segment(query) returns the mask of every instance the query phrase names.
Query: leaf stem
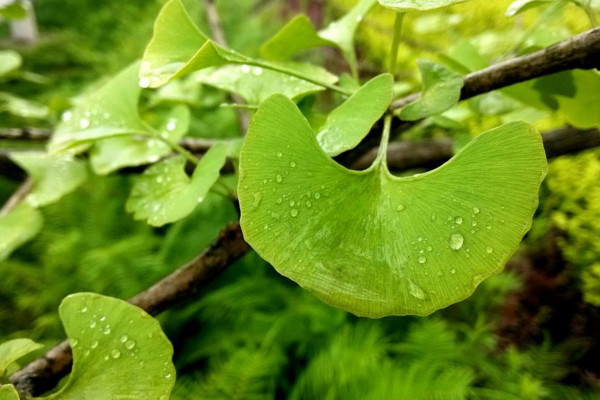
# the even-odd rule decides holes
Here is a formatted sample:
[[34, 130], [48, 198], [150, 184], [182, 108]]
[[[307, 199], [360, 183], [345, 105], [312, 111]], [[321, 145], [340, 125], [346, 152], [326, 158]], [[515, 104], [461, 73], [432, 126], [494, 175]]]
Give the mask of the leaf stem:
[[395, 75], [396, 71], [397, 60], [399, 44], [400, 44], [402, 23], [404, 17], [404, 13], [397, 12], [395, 16], [394, 27], [394, 32], [393, 37], [390, 54], [389, 65], [389, 72], [393, 75]]
[[169, 146], [174, 151], [179, 153], [185, 157], [189, 161], [195, 165], [198, 165], [198, 160], [192, 153], [185, 149], [180, 145], [178, 143], [172, 142], [168, 139], [163, 137], [160, 135], [144, 135], [150, 139], [157, 139], [163, 142]]
[[381, 140], [378, 152], [377, 157], [374, 162], [374, 165], [381, 165], [383, 162], [384, 168], [387, 161], [387, 149], [390, 136], [391, 126], [391, 122], [393, 115], [388, 113], [384, 118], [384, 126]]

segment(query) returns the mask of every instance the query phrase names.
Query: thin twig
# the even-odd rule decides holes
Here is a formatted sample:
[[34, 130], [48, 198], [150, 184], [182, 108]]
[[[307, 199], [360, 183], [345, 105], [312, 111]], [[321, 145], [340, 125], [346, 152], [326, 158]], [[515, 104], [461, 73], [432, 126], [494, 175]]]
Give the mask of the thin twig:
[[7, 214], [24, 200], [27, 196], [31, 190], [33, 184], [33, 180], [28, 177], [11, 196], [0, 210], [0, 217], [1, 217]]

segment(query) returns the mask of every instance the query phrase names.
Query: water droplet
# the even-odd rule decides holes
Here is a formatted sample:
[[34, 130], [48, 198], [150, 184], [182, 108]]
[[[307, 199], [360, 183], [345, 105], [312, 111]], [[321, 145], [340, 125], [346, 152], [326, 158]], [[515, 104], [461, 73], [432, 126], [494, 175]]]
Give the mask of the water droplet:
[[111, 329], [110, 326], [106, 326], [103, 330], [103, 332], [106, 336], [107, 335], [111, 333]]
[[461, 225], [463, 222], [463, 218], [459, 216], [458, 216], [454, 218], [454, 222], [459, 225]]
[[120, 339], [121, 343], [125, 343], [128, 339], [128, 336], [127, 335], [123, 335]]
[[290, 167], [295, 168], [297, 164], [295, 164], [297, 163], [293, 161], [291, 162], [290, 163]]
[[489, 254], [493, 252], [493, 248], [488, 246], [486, 249], [486, 252]]
[[152, 212], [157, 212], [159, 211], [161, 207], [161, 203], [157, 202], [153, 204], [152, 208]]
[[427, 246], [427, 248], [426, 248], [428, 252], [431, 252], [433, 248], [431, 247], [433, 246]]
[[85, 118], [83, 118], [80, 120], [80, 124], [79, 124], [81, 129], [87, 129], [85, 128], [89, 127], [90, 123], [89, 119]]
[[245, 64], [241, 66], [241, 70], [243, 73], [247, 73], [250, 72], [250, 66]]
[[409, 293], [414, 297], [421, 300], [425, 300], [427, 298], [426, 294], [422, 288], [415, 284], [410, 280], [409, 281]]
[[255, 67], [253, 70], [253, 74], [257, 76], [261, 75], [263, 73], [263, 69], [260, 67]]
[[456, 269], [452, 268], [450, 271], [450, 273], [455, 274], [456, 273]]
[[282, 152], [278, 152], [277, 155], [277, 157], [282, 157], [283, 153]]
[[70, 342], [70, 346], [73, 348], [77, 346], [79, 342], [77, 339], [70, 339], [69, 342]]
[[291, 200], [289, 203], [290, 208], [291, 207], [295, 205], [296, 204], [295, 201]]
[[475, 221], [473, 221], [472, 224], [473, 227], [477, 226], [477, 222]]
[[319, 192], [316, 192], [314, 195], [314, 197], [316, 200], [320, 199], [321, 196]]
[[125, 347], [129, 350], [133, 349], [136, 345], [136, 342], [132, 340], [130, 340], [125, 343]]
[[454, 250], [458, 250], [462, 247], [464, 242], [464, 238], [461, 234], [455, 233], [450, 236], [449, 246]]
[[418, 258], [418, 262], [421, 264], [423, 264], [427, 262], [427, 258], [424, 256], [419, 256]]
[[165, 379], [169, 379], [173, 376], [171, 374], [167, 374], [163, 377], [165, 377]]
[[281, 175], [279, 174], [277, 174], [276, 177], [276, 181], [277, 183], [281, 183], [283, 179]]
[[281, 197], [279, 198], [278, 198], [276, 202], [278, 203], [276, 204], [281, 204], [283, 200]]
[[255, 192], [253, 195], [253, 207], [255, 208], [259, 206], [262, 199], [262, 193], [260, 192]]
[[94, 320], [93, 320], [89, 323], [89, 327], [91, 328], [95, 328], [97, 326], [97, 322]]
[[104, 317], [103, 315], [100, 319], [101, 322], [104, 322], [106, 319], [105, 315]]
[[104, 356], [104, 359], [105, 361], [109, 359], [109, 356]]
[[93, 349], [97, 348], [97, 347], [99, 343], [98, 341], [93, 341], [90, 346]]
[[433, 215], [431, 217], [432, 222], [433, 220], [434, 222], [437, 218], [437, 216]]
[[492, 228], [490, 227], [492, 226], [488, 225], [487, 224], [486, 229], [490, 230]]
[[397, 211], [403, 211], [405, 210], [405, 206], [401, 204], [399, 204], [396, 208]]
[[89, 310], [88, 309], [87, 307], [83, 307], [80, 311], [81, 313], [85, 313]]
[[417, 239], [420, 243], [423, 239], [420, 235]]
[[146, 78], [141, 78], [139, 81], [139, 86], [143, 88], [148, 88], [150, 85], [150, 79]]
[[67, 111], [62, 114], [62, 120], [66, 122], [71, 120], [72, 116], [72, 112], [71, 111]]
[[358, 22], [360, 22], [363, 18], [363, 16], [362, 15], [358, 15], [355, 17], [355, 21]]
[[473, 213], [476, 214], [478, 214], [480, 211], [480, 209], [476, 207], [473, 208]]
[[297, 209], [294, 209], [290, 210], [290, 215], [293, 217], [297, 217], [298, 215], [298, 211]]
[[306, 202], [306, 204], [307, 208], [311, 208], [312, 207], [312, 203], [310, 200]]
[[117, 359], [121, 356], [121, 352], [117, 349], [113, 349], [110, 354], [113, 359]]
[[199, 198], [198, 196], [197, 202], [200, 203], [205, 199], [203, 198], [205, 197], [201, 196]]

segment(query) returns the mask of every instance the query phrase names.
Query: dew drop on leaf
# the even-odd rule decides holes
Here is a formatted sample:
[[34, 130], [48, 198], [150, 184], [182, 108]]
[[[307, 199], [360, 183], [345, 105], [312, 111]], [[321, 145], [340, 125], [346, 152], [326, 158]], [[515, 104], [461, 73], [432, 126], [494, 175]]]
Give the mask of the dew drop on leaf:
[[414, 297], [421, 300], [425, 300], [427, 298], [426, 294], [423, 289], [409, 280], [409, 293]]
[[418, 262], [421, 264], [423, 264], [427, 262], [427, 258], [424, 256], [419, 256], [418, 258]]
[[290, 215], [293, 217], [297, 217], [298, 215], [298, 211], [297, 209], [294, 209], [290, 210]]
[[319, 192], [316, 192], [314, 195], [314, 197], [316, 200], [320, 199], [321, 196]]
[[90, 345], [91, 348], [93, 349], [97, 348], [97, 347], [99, 343], [98, 341], [93, 341]]
[[405, 210], [405, 206], [401, 204], [399, 204], [396, 208], [397, 211], [403, 211]]
[[486, 251], [488, 254], [493, 252], [493, 248], [488, 246], [486, 249]]
[[449, 246], [454, 250], [458, 250], [462, 247], [464, 242], [464, 238], [461, 234], [455, 233], [450, 236]]
[[456, 269], [452, 268], [450, 271], [450, 273], [455, 274], [456, 273]]
[[136, 342], [132, 340], [130, 340], [125, 343], [125, 347], [129, 350], [133, 349], [136, 345]]
[[281, 175], [279, 174], [277, 174], [276, 177], [276, 181], [277, 183], [281, 183], [283, 179]]
[[76, 347], [78, 345], [79, 341], [76, 339], [70, 339], [70, 346], [72, 347]]
[[478, 214], [480, 211], [480, 209], [476, 207], [473, 208], [473, 213], [476, 214]]
[[454, 222], [459, 225], [462, 224], [463, 220], [463, 218], [459, 216], [457, 216], [456, 218], [455, 216]]
[[128, 339], [128, 336], [127, 335], [123, 335], [120, 339], [121, 343], [125, 343]]
[[111, 357], [114, 359], [116, 359], [120, 357], [121, 355], [120, 351], [116, 349], [113, 349], [111, 352]]

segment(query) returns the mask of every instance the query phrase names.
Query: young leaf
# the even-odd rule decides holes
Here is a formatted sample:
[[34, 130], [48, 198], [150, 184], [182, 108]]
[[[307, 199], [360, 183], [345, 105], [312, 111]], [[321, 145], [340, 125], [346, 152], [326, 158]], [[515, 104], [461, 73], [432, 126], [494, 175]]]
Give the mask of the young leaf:
[[205, 68], [224, 65], [231, 63], [243, 63], [249, 59], [232, 51], [223, 48], [215, 43], [197, 28], [180, 0], [170, 0], [165, 5], [156, 19], [153, 36], [145, 51], [139, 73], [139, 84], [143, 87], [159, 87], [172, 80], [198, 70]]
[[22, 59], [21, 55], [17, 52], [13, 50], [0, 50], [0, 77], [5, 75], [16, 70], [20, 67], [22, 63]]
[[87, 177], [87, 170], [84, 161], [75, 159], [72, 155], [59, 154], [49, 155], [45, 153], [28, 151], [26, 152], [16, 152], [10, 154], [11, 160], [24, 169], [33, 180], [33, 187], [27, 198], [28, 203], [34, 207], [40, 207], [53, 203], [72, 191], [85, 181]]
[[22, 339], [16, 339], [0, 344], [0, 378], [5, 375], [6, 371], [10, 365], [22, 357], [44, 346], [43, 345], [36, 343], [29, 339], [24, 338]]
[[0, 217], [0, 261], [4, 260], [17, 248], [34, 237], [41, 229], [43, 222], [43, 218], [40, 212], [27, 203], [21, 203], [5, 215]]
[[422, 78], [423, 90], [420, 98], [402, 109], [399, 114], [400, 119], [407, 121], [413, 121], [441, 113], [452, 107], [458, 102], [463, 84], [463, 79], [461, 75], [439, 64], [425, 60], [419, 60], [417, 61]]
[[573, 69], [572, 73], [574, 80], [576, 91], [574, 96], [556, 96], [559, 104], [559, 111], [569, 123], [581, 129], [587, 129], [600, 127], [600, 113], [596, 112], [590, 112], [590, 107], [600, 104], [600, 72], [596, 70], [583, 70]]
[[137, 73], [140, 63], [134, 63], [97, 90], [90, 94], [73, 109], [64, 113], [61, 122], [56, 129], [49, 146], [49, 151], [54, 152], [96, 140], [125, 135], [149, 135], [149, 129], [140, 118], [137, 107], [140, 89], [137, 83]]
[[[245, 65], [229, 65], [214, 69], [206, 69], [198, 72], [193, 75], [199, 82], [216, 87], [220, 89], [239, 94], [248, 104], [257, 105], [273, 94], [278, 93], [297, 101], [307, 95], [323, 90], [323, 87], [283, 73], [254, 66]], [[333, 84], [337, 82], [337, 77], [319, 67], [308, 64], [287, 63], [282, 65], [294, 70], [302, 70], [308, 75], [322, 82]]]
[[41, 119], [47, 118], [49, 109], [45, 105], [19, 97], [8, 93], [0, 92], [0, 112], [5, 111], [15, 116], [24, 118]]
[[465, 2], [469, 0], [378, 0], [379, 4], [384, 7], [389, 8], [398, 12], [421, 11], [425, 11], [445, 7], [456, 4]]
[[100, 400], [129, 399], [167, 399], [173, 387], [175, 379], [175, 370], [171, 360], [173, 352], [172, 345], [162, 331], [158, 322], [142, 310], [124, 301], [91, 293], [78, 293], [65, 298], [58, 309], [73, 351], [73, 367], [67, 383], [58, 393], [48, 396], [48, 400], [79, 400], [83, 399]]
[[[96, 142], [90, 153], [90, 161], [93, 169], [97, 174], [102, 175], [108, 174], [123, 167], [143, 165], [149, 163], [155, 162], [172, 152], [171, 147], [163, 141], [159, 139], [128, 137], [117, 137]], [[190, 123], [190, 112], [188, 107], [181, 105], [175, 107], [165, 122], [164, 126], [159, 129], [161, 137], [172, 143], [177, 143], [188, 131]]]
[[380, 119], [392, 101], [393, 91], [393, 77], [389, 74], [382, 74], [372, 79], [366, 83], [347, 100], [341, 105], [330, 113], [326, 121], [317, 135], [317, 140], [324, 151], [331, 156], [335, 156], [356, 146], [368, 133], [375, 122]]
[[247, 242], [280, 272], [330, 304], [357, 314], [371, 317], [412, 314], [425, 315], [468, 297], [482, 280], [500, 271], [530, 226], [533, 213], [537, 206], [539, 188], [547, 167], [540, 136], [530, 125], [521, 122], [511, 123], [480, 135], [444, 166], [428, 173], [402, 178], [391, 176], [381, 158], [370, 169], [360, 172], [345, 169], [323, 153], [309, 124], [295, 105], [284, 96], [274, 95], [262, 104], [252, 120], [240, 157], [240, 179], [238, 190], [242, 215], [241, 224]]
[[333, 46], [339, 48], [342, 52], [354, 71], [356, 70], [356, 60], [354, 48], [354, 38], [356, 29], [364, 17], [375, 4], [377, 0], [359, 0], [357, 4], [342, 18], [331, 23], [324, 29], [317, 32], [308, 18], [304, 15], [300, 15], [294, 18], [262, 46], [261, 53], [267, 58], [277, 60], [283, 60], [302, 50], [324, 46]]
[[[510, 4], [505, 14], [508, 17], [512, 17], [518, 14], [527, 10], [541, 6], [549, 4], [557, 0], [516, 0]], [[560, 0], [558, 1], [564, 1]]]
[[19, 396], [18, 393], [14, 387], [15, 386], [8, 384], [10, 385], [1, 385], [0, 388], [0, 400], [19, 400]]
[[227, 153], [227, 146], [219, 142], [208, 150], [199, 162], [191, 178], [187, 176], [184, 170], [186, 159], [182, 156], [175, 157], [161, 162], [148, 168], [138, 179], [134, 185], [126, 206], [128, 212], [134, 213], [134, 218], [138, 220], [146, 220], [150, 225], [159, 226], [179, 220], [192, 212], [198, 203], [202, 201], [219, 176], [219, 172], [225, 162]]

